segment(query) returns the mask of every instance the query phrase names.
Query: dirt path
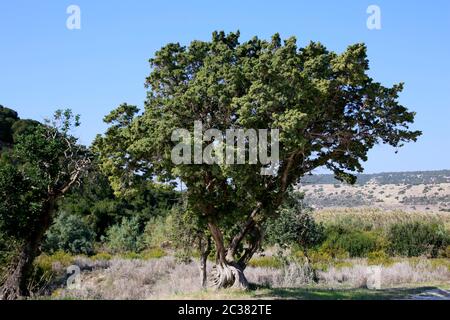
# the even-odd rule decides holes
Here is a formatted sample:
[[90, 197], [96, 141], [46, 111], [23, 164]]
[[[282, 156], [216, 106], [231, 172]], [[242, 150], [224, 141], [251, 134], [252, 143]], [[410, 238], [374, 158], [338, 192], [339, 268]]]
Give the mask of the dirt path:
[[436, 289], [432, 290], [426, 291], [425, 292], [415, 295], [410, 296], [411, 301], [412, 300], [450, 300], [450, 291], [448, 291], [441, 289]]

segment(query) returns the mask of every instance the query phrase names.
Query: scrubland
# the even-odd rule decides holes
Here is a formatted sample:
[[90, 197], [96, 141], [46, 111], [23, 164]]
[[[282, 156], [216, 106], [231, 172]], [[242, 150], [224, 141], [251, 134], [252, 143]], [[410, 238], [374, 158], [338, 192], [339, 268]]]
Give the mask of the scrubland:
[[[380, 299], [406, 299], [425, 291], [450, 289], [450, 247], [445, 237], [449, 232], [450, 214], [444, 212], [430, 213], [394, 211], [384, 211], [377, 209], [319, 210], [313, 214], [318, 223], [323, 224], [326, 231], [326, 240], [307, 254], [311, 264], [306, 263], [303, 251], [293, 248], [284, 251], [268, 245], [250, 261], [245, 273], [252, 286], [252, 290], [245, 292], [226, 290], [202, 289], [199, 265], [194, 253], [192, 258], [180, 260], [177, 252], [166, 244], [159, 247], [136, 252], [109, 253], [101, 252], [94, 255], [72, 255], [62, 252], [41, 255], [36, 261], [33, 286], [34, 299], [215, 299]], [[80, 282], [68, 287], [66, 270], [69, 265], [77, 265], [81, 270]], [[209, 270], [213, 264], [213, 256], [210, 255]]]

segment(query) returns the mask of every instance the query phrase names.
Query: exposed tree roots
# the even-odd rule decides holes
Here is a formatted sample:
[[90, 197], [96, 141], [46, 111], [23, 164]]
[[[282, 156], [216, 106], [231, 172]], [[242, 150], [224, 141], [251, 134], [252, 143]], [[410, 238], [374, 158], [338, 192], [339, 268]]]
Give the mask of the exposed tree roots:
[[211, 283], [214, 288], [218, 289], [227, 288], [231, 288], [243, 290], [249, 290], [249, 284], [245, 276], [243, 271], [240, 267], [235, 264], [227, 264], [221, 263], [214, 266], [211, 276]]

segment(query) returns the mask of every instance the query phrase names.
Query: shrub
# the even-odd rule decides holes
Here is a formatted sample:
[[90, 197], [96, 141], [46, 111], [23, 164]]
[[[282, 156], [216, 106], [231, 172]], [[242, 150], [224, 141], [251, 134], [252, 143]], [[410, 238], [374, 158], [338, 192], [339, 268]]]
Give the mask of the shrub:
[[390, 257], [386, 252], [382, 250], [377, 250], [379, 251], [374, 251], [369, 253], [368, 256], [368, 264], [371, 265], [383, 265], [388, 266], [393, 264], [393, 260]]
[[256, 257], [252, 258], [248, 264], [248, 266], [252, 267], [269, 268], [274, 268], [278, 269], [283, 267], [283, 265], [282, 261], [281, 261], [275, 257], [271, 256], [266, 256], [264, 257]]
[[[206, 242], [208, 237], [205, 232], [206, 226], [200, 222], [199, 217], [195, 215], [190, 211], [178, 206], [175, 206], [164, 216], [153, 217], [146, 225], [144, 236], [144, 240], [145, 246], [151, 250], [157, 250], [157, 248], [170, 248], [174, 250], [174, 255], [177, 261], [183, 263], [190, 263], [193, 256], [200, 256], [201, 244]], [[157, 258], [165, 255], [164, 249], [156, 253]]]
[[[318, 270], [327, 270], [329, 266], [333, 263], [333, 256], [328, 252], [327, 252], [320, 250], [315, 250], [310, 253], [310, 257], [313, 268], [317, 269]], [[349, 257], [347, 253], [342, 253], [345, 254], [345, 257]]]
[[325, 242], [321, 245], [321, 250], [330, 254], [335, 258], [337, 254], [341, 254], [343, 251], [348, 253], [350, 257], [366, 257], [371, 252], [386, 248], [387, 242], [382, 236], [381, 234], [374, 231], [366, 231], [349, 229], [341, 226], [328, 226], [326, 232], [327, 236]]
[[285, 204], [280, 211], [278, 216], [268, 221], [265, 227], [266, 228], [267, 240], [269, 244], [276, 244], [282, 247], [288, 247], [297, 246], [306, 254], [309, 249], [317, 246], [324, 240], [324, 227], [316, 222], [313, 217], [310, 209], [304, 208], [302, 196], [295, 195], [294, 193], [291, 193]]
[[75, 260], [72, 255], [63, 251], [58, 251], [51, 255], [43, 254], [36, 258], [34, 264], [38, 267], [47, 271], [50, 271], [58, 267], [64, 268], [69, 266], [73, 264]]
[[142, 258], [145, 260], [159, 259], [164, 257], [168, 255], [167, 254], [162, 248], [154, 248], [146, 250], [142, 253]]
[[120, 254], [120, 258], [126, 260], [141, 260], [142, 258], [141, 254], [134, 252], [124, 252]]
[[93, 253], [93, 244], [95, 240], [95, 234], [91, 227], [81, 217], [63, 212], [56, 218], [54, 223], [47, 233], [43, 248], [44, 252], [50, 253], [54, 253], [60, 250], [74, 254], [86, 254], [88, 255]]
[[49, 255], [44, 253], [35, 259], [31, 272], [28, 279], [28, 289], [32, 296], [42, 296], [48, 294], [51, 286], [57, 285], [57, 286], [61, 285], [65, 278], [66, 274], [66, 268], [75, 263], [75, 258], [70, 254], [63, 251], [58, 251], [51, 255]]
[[160, 259], [168, 255], [166, 253], [163, 249], [159, 248], [151, 248], [153, 249], [148, 249], [144, 251], [139, 253], [135, 252], [124, 252], [120, 254], [120, 258], [127, 260], [147, 260]]
[[411, 257], [425, 255], [433, 257], [437, 256], [439, 251], [443, 249], [448, 245], [450, 236], [449, 233], [442, 224], [434, 223], [411, 222], [409, 223], [400, 223], [392, 226], [389, 231], [389, 239], [391, 243], [391, 250], [393, 254]]
[[450, 260], [448, 259], [430, 259], [431, 266], [435, 269], [442, 268], [440, 267], [446, 268], [450, 273]]
[[140, 225], [138, 219], [135, 217], [130, 219], [124, 218], [121, 224], [113, 226], [107, 230], [106, 243], [107, 248], [113, 253], [128, 252], [137, 252], [141, 250], [143, 242], [142, 239], [142, 234], [140, 230]]
[[168, 237], [172, 232], [173, 224], [173, 218], [172, 214], [167, 214], [169, 215], [163, 216], [152, 217], [146, 224], [144, 233], [143, 237], [143, 241], [146, 247], [151, 248], [170, 245]]

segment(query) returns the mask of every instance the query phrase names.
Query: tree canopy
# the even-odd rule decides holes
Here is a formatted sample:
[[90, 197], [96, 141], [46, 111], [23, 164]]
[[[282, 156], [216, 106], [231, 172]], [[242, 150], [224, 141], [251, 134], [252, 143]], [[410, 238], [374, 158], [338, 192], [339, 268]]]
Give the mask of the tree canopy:
[[[239, 33], [214, 32], [211, 41], [194, 41], [187, 47], [174, 42], [161, 48], [150, 61], [152, 69], [146, 82], [148, 93], [143, 113], [139, 113], [138, 107], [123, 104], [104, 119], [111, 125], [106, 135], [96, 140], [103, 168], [110, 178], [117, 192], [132, 190], [136, 180], [157, 177], [165, 181], [172, 181], [177, 178], [187, 185], [189, 208], [207, 221], [217, 249], [218, 265], [237, 265], [243, 268], [258, 246], [261, 235], [260, 225], [267, 217], [275, 214], [282, 203], [288, 189], [317, 167], [327, 167], [337, 178], [351, 183], [355, 182], [355, 172], [361, 172], [369, 150], [377, 144], [384, 143], [397, 148], [410, 141], [415, 141], [421, 132], [408, 129], [415, 115], [399, 103], [398, 99], [403, 87], [402, 83], [386, 87], [368, 76], [369, 64], [366, 45], [362, 44], [350, 45], [343, 53], [337, 54], [316, 41], [300, 49], [294, 36], [282, 42], [278, 33], [269, 41], [256, 38], [240, 43]], [[193, 131], [194, 121], [201, 121], [204, 129], [217, 129], [222, 132], [230, 128], [255, 129], [280, 129], [278, 172], [272, 176], [260, 175], [262, 164], [230, 165], [176, 165], [171, 160], [171, 151], [175, 146], [170, 137], [175, 129], [184, 128]], [[220, 282], [236, 282], [235, 273], [232, 279], [226, 275]], [[245, 238], [248, 244], [242, 252], [241, 244]]]
[[[35, 124], [31, 130], [25, 130], [15, 138], [0, 169], [0, 233], [10, 238], [17, 240], [20, 246], [17, 261], [12, 266], [8, 276], [0, 289], [0, 298], [13, 299], [25, 294], [27, 289], [26, 280], [34, 259], [38, 252], [45, 233], [51, 224], [54, 217], [57, 200], [65, 194], [80, 180], [91, 160], [88, 150], [77, 143], [77, 139], [70, 135], [70, 130], [79, 125], [79, 118], [69, 110], [58, 110], [52, 119], [43, 124]], [[15, 113], [7, 112], [13, 117], [5, 117], [5, 122], [10, 123], [9, 119], [19, 119]]]

